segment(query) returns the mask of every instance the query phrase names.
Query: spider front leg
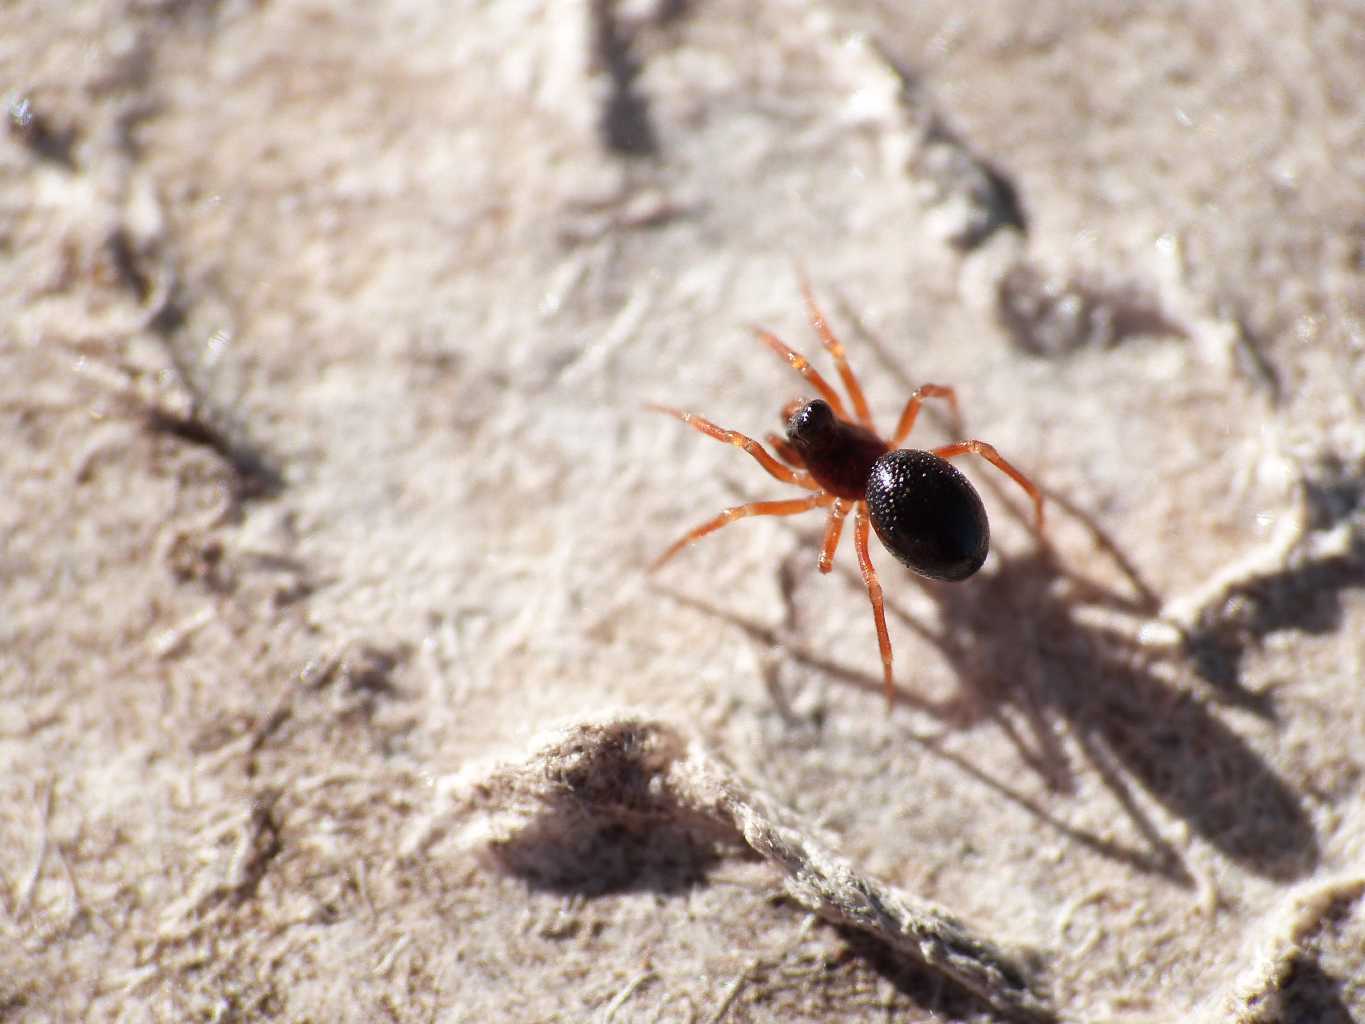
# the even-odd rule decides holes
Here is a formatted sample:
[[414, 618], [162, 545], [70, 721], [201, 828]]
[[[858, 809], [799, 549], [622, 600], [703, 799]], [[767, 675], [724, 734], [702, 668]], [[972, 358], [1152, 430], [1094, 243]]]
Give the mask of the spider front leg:
[[757, 502], [729, 508], [685, 534], [651, 564], [650, 571], [655, 571], [691, 543], [739, 519], [754, 516], [783, 516], [799, 514], [819, 507], [833, 505], [837, 499], [822, 492], [802, 499]]
[[771, 332], [756, 325], [753, 329], [759, 341], [782, 358], [803, 376], [830, 405], [841, 419], [847, 419], [847, 414], [842, 398], [810, 363], [806, 358], [793, 350]]
[[869, 549], [869, 520], [866, 501], [858, 501], [856, 506], [855, 525], [855, 545], [862, 574], [872, 606], [884, 673], [884, 688], [888, 713], [893, 709], [895, 690], [892, 667], [892, 650], [886, 623], [883, 593], [876, 571], [871, 561]]
[[1038, 488], [1024, 475], [1003, 458], [993, 446], [980, 440], [969, 440], [933, 449], [933, 454], [944, 459], [949, 459], [962, 454], [973, 453], [981, 456], [1016, 482], [1028, 495], [1033, 502], [1035, 510], [1035, 529], [1041, 533], [1044, 525], [1044, 499]]
[[807, 473], [794, 471], [777, 460], [758, 442], [739, 432], [725, 429], [697, 415], [672, 407], [656, 404], [648, 404], [646, 408], [669, 415], [708, 436], [741, 449], [750, 454], [773, 478], [811, 490], [820, 489]]
[[818, 306], [808, 281], [801, 275], [800, 286], [807, 309], [808, 316], [826, 349], [834, 359], [836, 367], [852, 401], [859, 422], [865, 427], [876, 432], [866, 398], [859, 382], [847, 361], [844, 346], [833, 333], [825, 316]]

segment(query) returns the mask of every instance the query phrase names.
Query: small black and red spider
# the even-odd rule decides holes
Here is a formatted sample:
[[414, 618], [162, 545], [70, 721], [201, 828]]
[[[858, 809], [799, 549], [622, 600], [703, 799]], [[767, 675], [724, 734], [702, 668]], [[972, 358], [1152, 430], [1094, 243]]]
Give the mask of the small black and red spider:
[[1038, 488], [986, 442], [972, 439], [924, 451], [898, 448], [912, 430], [923, 401], [931, 397], [946, 398], [956, 415], [956, 397], [953, 388], [929, 383], [916, 389], [908, 399], [890, 443], [876, 432], [863, 390], [805, 281], [801, 286], [810, 321], [833, 359], [853, 406], [856, 422], [850, 418], [842, 398], [806, 359], [764, 328], [754, 328], [758, 339], [804, 376], [821, 398], [792, 400], [782, 410], [787, 436], [766, 435], [782, 462], [752, 438], [676, 408], [650, 404], [651, 409], [671, 415], [704, 434], [747, 451], [772, 477], [814, 493], [805, 498], [755, 502], [729, 508], [682, 536], [649, 567], [656, 570], [686, 546], [736, 520], [752, 516], [788, 516], [819, 508], [828, 509], [828, 522], [817, 568], [828, 574], [849, 510], [855, 511], [854, 545], [872, 606], [884, 672], [885, 692], [889, 708], [894, 698], [892, 651], [886, 624], [882, 589], [868, 549], [869, 524], [892, 556], [917, 573], [937, 580], [960, 581], [972, 576], [984, 563], [989, 549], [989, 524], [982, 501], [971, 482], [946, 460], [966, 453], [977, 453], [1016, 482], [1033, 500], [1037, 529], [1043, 529], [1044, 503]]

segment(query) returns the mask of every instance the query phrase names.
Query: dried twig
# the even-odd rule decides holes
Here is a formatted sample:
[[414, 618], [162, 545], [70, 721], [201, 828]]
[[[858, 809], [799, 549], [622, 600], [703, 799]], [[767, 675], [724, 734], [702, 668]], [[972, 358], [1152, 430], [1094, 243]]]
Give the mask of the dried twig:
[[524, 864], [529, 833], [551, 858], [556, 845], [577, 836], [600, 834], [604, 823], [643, 833], [659, 827], [685, 827], [716, 842], [741, 841], [784, 872], [786, 889], [795, 900], [828, 921], [865, 932], [891, 949], [966, 988], [1010, 1020], [1037, 1022], [1057, 1019], [1046, 998], [1035, 987], [1029, 968], [934, 904], [871, 879], [835, 851], [831, 838], [741, 779], [697, 743], [686, 741], [667, 724], [623, 716], [580, 723], [560, 732], [522, 763], [462, 773], [443, 788], [444, 801], [403, 845], [404, 856], [413, 857], [437, 840], [451, 818], [475, 819], [464, 834], [468, 841], [496, 852], [515, 848]]

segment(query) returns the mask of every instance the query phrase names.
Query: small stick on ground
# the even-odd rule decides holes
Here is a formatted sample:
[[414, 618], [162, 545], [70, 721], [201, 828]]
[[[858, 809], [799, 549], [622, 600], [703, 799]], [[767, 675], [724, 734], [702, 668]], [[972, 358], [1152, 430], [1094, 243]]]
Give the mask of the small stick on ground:
[[[744, 843], [782, 871], [789, 895], [825, 920], [863, 931], [901, 955], [970, 991], [1007, 1019], [1037, 1024], [1058, 1019], [1045, 996], [1034, 987], [1031, 968], [936, 905], [864, 875], [816, 828], [739, 778], [698, 743], [687, 741], [666, 723], [624, 716], [577, 723], [558, 733], [523, 762], [480, 770], [471, 767], [438, 788], [438, 805], [401, 847], [404, 858], [417, 857], [442, 837], [453, 822], [465, 822], [464, 840], [493, 852], [526, 845], [528, 832], [542, 841], [566, 842], [571, 836], [600, 835], [606, 824], [641, 833], [660, 827], [685, 827], [717, 843]], [[752, 965], [740, 974], [716, 1013], [723, 1017], [756, 967]]]

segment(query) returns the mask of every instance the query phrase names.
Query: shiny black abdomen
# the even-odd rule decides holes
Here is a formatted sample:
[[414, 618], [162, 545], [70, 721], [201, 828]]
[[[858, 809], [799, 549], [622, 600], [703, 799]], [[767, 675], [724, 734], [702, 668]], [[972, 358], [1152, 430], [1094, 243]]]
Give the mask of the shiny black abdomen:
[[929, 452], [917, 450], [889, 451], [874, 462], [865, 487], [871, 523], [884, 546], [903, 564], [926, 577], [958, 582], [972, 575], [984, 564], [989, 548], [989, 523], [980, 497], [966, 477], [945, 460]]

